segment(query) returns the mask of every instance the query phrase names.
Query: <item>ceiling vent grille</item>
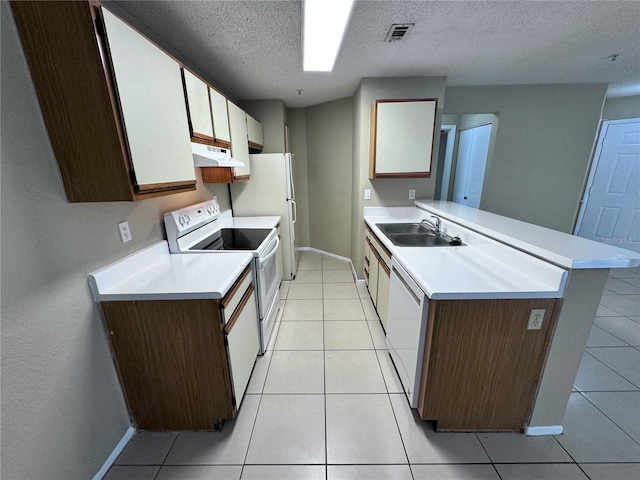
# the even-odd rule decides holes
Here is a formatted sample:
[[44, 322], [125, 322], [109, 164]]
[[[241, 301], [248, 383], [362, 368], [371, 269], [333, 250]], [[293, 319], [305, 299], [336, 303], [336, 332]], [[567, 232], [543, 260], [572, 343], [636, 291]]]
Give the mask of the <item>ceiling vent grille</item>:
[[385, 39], [385, 42], [392, 42], [402, 40], [406, 36], [409, 31], [414, 25], [414, 23], [406, 23], [404, 24], [393, 24], [389, 30]]

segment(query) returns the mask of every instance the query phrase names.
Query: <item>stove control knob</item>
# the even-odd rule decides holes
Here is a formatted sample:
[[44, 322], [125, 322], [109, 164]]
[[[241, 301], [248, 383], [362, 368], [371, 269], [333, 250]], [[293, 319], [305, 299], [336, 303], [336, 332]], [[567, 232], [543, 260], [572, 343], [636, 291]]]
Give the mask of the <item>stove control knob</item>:
[[181, 226], [184, 226], [186, 220], [184, 216], [182, 215], [178, 217], [178, 221]]

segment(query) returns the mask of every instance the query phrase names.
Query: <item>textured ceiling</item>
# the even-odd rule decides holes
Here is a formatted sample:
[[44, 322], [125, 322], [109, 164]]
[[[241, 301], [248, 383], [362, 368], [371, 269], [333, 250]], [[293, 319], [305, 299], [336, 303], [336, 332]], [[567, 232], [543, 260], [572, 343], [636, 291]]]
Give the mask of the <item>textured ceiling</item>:
[[[146, 33], [160, 39], [159, 43], [234, 99], [283, 99], [288, 107], [303, 107], [353, 95], [362, 77], [447, 76], [447, 86], [572, 83], [609, 83], [609, 96], [640, 94], [640, 1], [450, 1], [394, 1], [358, 0], [333, 73], [302, 72], [301, 35], [301, 4], [299, 0], [119, 1], [104, 3], [125, 14]], [[391, 23], [416, 23], [402, 42], [385, 43], [384, 39]], [[614, 61], [606, 57], [617, 52], [621, 55]]]

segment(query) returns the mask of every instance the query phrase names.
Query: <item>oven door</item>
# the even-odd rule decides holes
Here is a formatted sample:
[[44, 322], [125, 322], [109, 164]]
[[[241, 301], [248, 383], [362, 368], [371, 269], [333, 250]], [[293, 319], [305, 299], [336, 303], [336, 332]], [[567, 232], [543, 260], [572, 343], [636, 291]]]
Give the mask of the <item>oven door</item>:
[[267, 248], [264, 254], [259, 257], [257, 263], [257, 278], [258, 282], [260, 319], [263, 319], [266, 315], [274, 297], [277, 295], [282, 275], [280, 269], [280, 265], [278, 261], [278, 251], [280, 247], [280, 239], [276, 235]]

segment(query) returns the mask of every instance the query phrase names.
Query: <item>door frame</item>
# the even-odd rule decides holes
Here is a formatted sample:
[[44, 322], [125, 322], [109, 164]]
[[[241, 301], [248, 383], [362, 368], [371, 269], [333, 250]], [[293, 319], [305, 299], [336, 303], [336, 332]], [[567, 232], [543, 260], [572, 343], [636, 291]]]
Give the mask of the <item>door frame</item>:
[[619, 124], [640, 122], [640, 118], [627, 118], [629, 119], [607, 120], [601, 121], [600, 128], [598, 132], [595, 151], [593, 155], [587, 180], [584, 187], [582, 196], [579, 202], [579, 209], [575, 224], [573, 231], [573, 235], [577, 236], [583, 222], [590, 191], [594, 181], [596, 172], [600, 161], [604, 142], [603, 132], [606, 132], [609, 126]]
[[447, 140], [445, 150], [445, 155], [441, 185], [440, 200], [446, 201], [448, 199], [451, 176], [454, 149], [456, 140], [457, 130], [457, 125], [441, 125], [441, 132], [443, 131], [447, 133]]

